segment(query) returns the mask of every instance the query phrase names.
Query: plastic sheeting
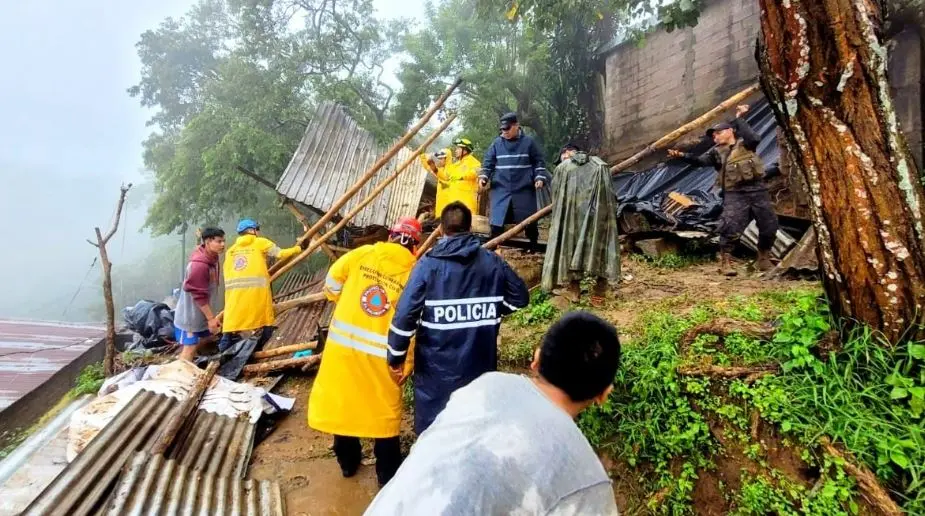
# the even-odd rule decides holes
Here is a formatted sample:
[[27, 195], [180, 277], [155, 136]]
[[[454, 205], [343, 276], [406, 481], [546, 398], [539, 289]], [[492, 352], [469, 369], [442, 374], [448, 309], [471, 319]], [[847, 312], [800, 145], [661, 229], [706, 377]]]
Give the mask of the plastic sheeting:
[[174, 339], [173, 312], [168, 305], [147, 300], [140, 300], [132, 307], [123, 308], [122, 314], [128, 328], [135, 333], [133, 342], [127, 349], [149, 349], [163, 346]]
[[[656, 221], [680, 230], [714, 231], [722, 210], [719, 188], [715, 187], [717, 171], [710, 167], [692, 166], [681, 160], [673, 159], [646, 170], [636, 172], [630, 171], [617, 174], [612, 178], [618, 202], [618, 217], [625, 212], [639, 212]], [[746, 120], [761, 138], [757, 151], [767, 167], [778, 161], [780, 157], [776, 131], [777, 127], [771, 108], [767, 101], [763, 99], [754, 105], [746, 116]], [[677, 227], [662, 209], [662, 203], [670, 192], [678, 192], [691, 198], [699, 205], [685, 210], [675, 216]], [[698, 154], [706, 152], [713, 146], [713, 141], [704, 136], [698, 145], [687, 151]]]

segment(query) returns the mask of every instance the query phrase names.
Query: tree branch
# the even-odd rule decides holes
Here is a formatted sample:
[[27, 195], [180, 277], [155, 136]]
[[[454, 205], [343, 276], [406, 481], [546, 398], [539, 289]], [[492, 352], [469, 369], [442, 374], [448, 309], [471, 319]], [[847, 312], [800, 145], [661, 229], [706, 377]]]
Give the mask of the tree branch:
[[105, 237], [101, 237], [99, 228], [95, 228], [100, 245], [105, 245], [117, 231], [126, 195], [132, 185], [130, 182], [129, 184], [120, 186], [120, 195], [116, 210], [115, 217], [111, 228]]

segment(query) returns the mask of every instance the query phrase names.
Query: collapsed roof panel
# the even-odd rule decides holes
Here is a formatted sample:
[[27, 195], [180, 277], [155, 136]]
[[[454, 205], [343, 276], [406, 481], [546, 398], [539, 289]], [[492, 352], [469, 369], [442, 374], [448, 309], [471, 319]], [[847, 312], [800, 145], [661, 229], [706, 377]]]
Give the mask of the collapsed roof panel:
[[[324, 213], [387, 151], [375, 141], [372, 134], [359, 126], [340, 105], [329, 102], [320, 105], [313, 116], [296, 151], [275, 188], [282, 195], [307, 206], [319, 213]], [[350, 224], [357, 227], [386, 226], [398, 216], [416, 216], [428, 173], [417, 159], [372, 202], [357, 214]], [[381, 181], [391, 174], [413, 153], [406, 146], [347, 202], [337, 215], [343, 216], [365, 199]]]

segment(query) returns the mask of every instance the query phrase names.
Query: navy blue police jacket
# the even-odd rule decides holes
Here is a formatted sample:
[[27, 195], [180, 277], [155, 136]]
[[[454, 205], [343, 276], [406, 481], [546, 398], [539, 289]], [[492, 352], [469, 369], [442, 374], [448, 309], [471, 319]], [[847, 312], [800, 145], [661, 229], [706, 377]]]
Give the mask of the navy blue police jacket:
[[[521, 131], [515, 140], [508, 140], [498, 136], [487, 150], [483, 158], [480, 177], [488, 180], [490, 184], [490, 225], [499, 226], [509, 223], [519, 223], [537, 211], [536, 191], [534, 184], [536, 180], [542, 180], [548, 187], [551, 177], [547, 170], [541, 149], [533, 139]], [[505, 220], [510, 207], [514, 218]]]
[[451, 393], [484, 373], [497, 370], [497, 339], [502, 317], [526, 306], [529, 301], [528, 289], [525, 283], [501, 257], [481, 247], [479, 240], [469, 232], [444, 238], [416, 264], [400, 297], [390, 326], [387, 356], [389, 365], [394, 367], [403, 363], [412, 337], [416, 337], [414, 360], [415, 431], [419, 434], [425, 430], [445, 406]]

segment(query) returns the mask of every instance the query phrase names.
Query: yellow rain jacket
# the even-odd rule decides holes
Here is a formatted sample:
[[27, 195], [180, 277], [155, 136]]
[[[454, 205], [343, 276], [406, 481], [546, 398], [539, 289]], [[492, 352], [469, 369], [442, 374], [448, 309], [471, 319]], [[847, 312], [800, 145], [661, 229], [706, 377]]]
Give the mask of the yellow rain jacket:
[[239, 236], [231, 247], [227, 249], [223, 267], [225, 282], [224, 312], [222, 332], [231, 332], [253, 330], [275, 323], [275, 318], [267, 262], [267, 257], [282, 259], [299, 254], [302, 249], [298, 246], [281, 249], [269, 239], [249, 234]]
[[478, 183], [477, 179], [481, 164], [471, 153], [459, 160], [448, 160], [443, 170], [438, 173], [438, 184], [435, 215], [438, 219], [444, 207], [452, 202], [459, 201], [466, 205], [474, 215], [478, 215]]
[[[415, 262], [413, 254], [397, 243], [382, 242], [357, 248], [338, 259], [329, 270], [324, 289], [327, 298], [336, 302], [320, 367], [309, 397], [308, 410], [308, 423], [311, 428], [325, 433], [365, 438], [387, 438], [399, 435], [402, 404], [402, 390], [391, 377], [386, 358], [388, 331], [395, 308]], [[406, 363], [406, 373], [411, 369]]]

